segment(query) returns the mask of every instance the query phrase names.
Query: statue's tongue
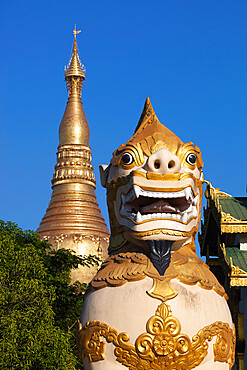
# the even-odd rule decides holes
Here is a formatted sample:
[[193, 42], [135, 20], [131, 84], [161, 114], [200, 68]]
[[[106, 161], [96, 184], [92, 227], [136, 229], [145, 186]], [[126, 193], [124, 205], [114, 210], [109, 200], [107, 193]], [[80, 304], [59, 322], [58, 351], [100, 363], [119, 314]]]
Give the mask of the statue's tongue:
[[160, 199], [156, 201], [155, 202], [155, 199], [153, 203], [140, 207], [139, 212], [140, 210], [141, 214], [150, 213], [168, 213], [177, 212], [177, 208], [176, 208], [169, 203], [166, 199]]

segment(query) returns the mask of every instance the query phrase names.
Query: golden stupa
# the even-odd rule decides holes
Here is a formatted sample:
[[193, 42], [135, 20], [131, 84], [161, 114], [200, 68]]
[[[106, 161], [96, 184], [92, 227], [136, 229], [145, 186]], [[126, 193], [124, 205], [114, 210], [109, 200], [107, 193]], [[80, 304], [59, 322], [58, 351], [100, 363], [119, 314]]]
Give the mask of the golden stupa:
[[[59, 130], [59, 144], [57, 154], [57, 161], [52, 181], [52, 187], [53, 191], [49, 205], [37, 231], [43, 239], [48, 241], [54, 249], [65, 248], [70, 249], [75, 251], [77, 255], [87, 255], [91, 254], [99, 256], [103, 261], [107, 256], [107, 250], [109, 239], [109, 232], [97, 202], [95, 192], [96, 182], [91, 161], [92, 156], [89, 145], [89, 138], [90, 134], [87, 120], [84, 111], [81, 98], [82, 86], [85, 79], [85, 70], [79, 59], [76, 36], [81, 31], [77, 31], [76, 26], [73, 32], [74, 38], [73, 53], [68, 65], [65, 70], [65, 78], [69, 97], [63, 118], [62, 119]], [[78, 280], [82, 282], [89, 282], [95, 274], [97, 267], [89, 268], [85, 267], [72, 271], [72, 281]]]

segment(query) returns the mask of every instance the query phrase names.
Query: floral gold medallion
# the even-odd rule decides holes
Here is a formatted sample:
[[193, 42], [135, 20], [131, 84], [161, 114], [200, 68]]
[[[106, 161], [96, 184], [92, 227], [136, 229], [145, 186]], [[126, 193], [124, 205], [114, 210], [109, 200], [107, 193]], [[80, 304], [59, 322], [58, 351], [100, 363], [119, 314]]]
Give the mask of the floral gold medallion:
[[229, 369], [231, 369], [234, 363], [235, 339], [235, 330], [230, 328], [229, 324], [218, 321], [202, 329], [190, 339], [188, 335], [181, 333], [181, 325], [178, 319], [172, 315], [171, 307], [163, 302], [158, 307], [154, 315], [147, 321], [146, 328], [147, 332], [140, 335], [136, 340], [134, 345], [129, 342], [129, 336], [126, 332], [119, 333], [113, 328], [104, 323], [97, 321], [87, 322], [83, 329], [80, 323], [80, 325], [77, 341], [80, 357], [83, 358], [87, 356], [90, 361], [97, 361], [104, 360], [105, 341], [102, 338], [115, 346], [115, 355], [118, 362], [132, 370], [189, 370], [194, 368], [201, 364], [208, 352], [209, 342], [216, 336], [215, 344], [213, 345], [214, 357], [214, 361], [229, 363]]

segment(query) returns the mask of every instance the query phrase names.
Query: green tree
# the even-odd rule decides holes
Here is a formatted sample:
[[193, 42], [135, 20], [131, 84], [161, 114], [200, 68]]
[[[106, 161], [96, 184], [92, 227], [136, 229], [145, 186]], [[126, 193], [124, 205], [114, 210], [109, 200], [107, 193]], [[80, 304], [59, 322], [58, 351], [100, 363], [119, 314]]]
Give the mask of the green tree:
[[80, 258], [76, 256], [73, 252], [63, 249], [56, 251], [52, 250], [49, 244], [41, 240], [38, 234], [32, 231], [22, 231], [16, 224], [0, 222], [0, 369], [74, 369], [79, 367], [76, 351], [75, 340], [76, 323], [83, 301], [83, 293], [85, 285], [78, 282], [72, 285], [70, 283], [70, 270], [81, 265], [90, 266], [98, 262], [97, 258], [92, 256]]

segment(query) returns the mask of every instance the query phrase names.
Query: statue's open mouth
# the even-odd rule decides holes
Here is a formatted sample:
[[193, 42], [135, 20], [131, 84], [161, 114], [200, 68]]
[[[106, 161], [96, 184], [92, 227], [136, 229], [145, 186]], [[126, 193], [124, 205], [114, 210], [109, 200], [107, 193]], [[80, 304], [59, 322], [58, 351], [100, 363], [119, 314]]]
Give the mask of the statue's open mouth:
[[120, 212], [121, 216], [131, 218], [135, 223], [139, 223], [155, 219], [167, 219], [179, 221], [187, 224], [192, 218], [196, 218], [198, 215], [198, 204], [199, 196], [194, 194], [194, 193], [190, 185], [181, 190], [177, 191], [147, 191], [136, 185], [133, 185], [132, 189], [125, 195], [121, 195], [122, 204]]

